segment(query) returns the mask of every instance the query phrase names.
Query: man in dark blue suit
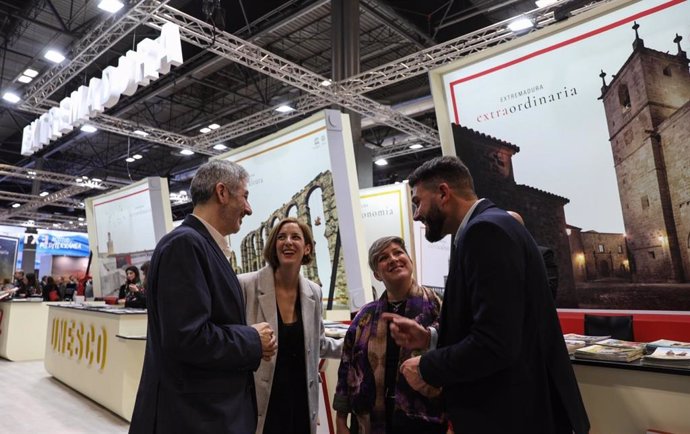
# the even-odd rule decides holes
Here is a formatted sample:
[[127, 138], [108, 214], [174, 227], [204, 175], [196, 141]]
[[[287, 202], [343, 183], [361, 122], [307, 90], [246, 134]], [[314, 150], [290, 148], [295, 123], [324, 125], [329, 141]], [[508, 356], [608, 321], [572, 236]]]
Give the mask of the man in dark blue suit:
[[[413, 189], [414, 219], [425, 223], [428, 241], [435, 242], [447, 234], [454, 235], [450, 264], [445, 290], [436, 349], [406, 361], [400, 369], [412, 387], [421, 391], [430, 387], [442, 388], [445, 407], [457, 433], [588, 433], [589, 423], [563, 339], [553, 299], [549, 291], [545, 269], [536, 244], [526, 229], [512, 217], [486, 199], [477, 199], [470, 173], [458, 158], [446, 156], [428, 161], [414, 171], [409, 180]], [[434, 347], [432, 332], [411, 320], [389, 315], [391, 332], [399, 344], [411, 348]]]
[[226, 161], [212, 161], [200, 167], [191, 183], [190, 194], [195, 208], [181, 225], [160, 240], [151, 259], [147, 287], [148, 330], [145, 360], [130, 429], [131, 434], [253, 433], [256, 428], [257, 417], [253, 373], [258, 368], [262, 358], [270, 359], [276, 351], [276, 341], [268, 322], [246, 326], [244, 298], [238, 280], [227, 258], [231, 254], [225, 236], [239, 231], [243, 216], [251, 214], [247, 188], [248, 174], [240, 165]]

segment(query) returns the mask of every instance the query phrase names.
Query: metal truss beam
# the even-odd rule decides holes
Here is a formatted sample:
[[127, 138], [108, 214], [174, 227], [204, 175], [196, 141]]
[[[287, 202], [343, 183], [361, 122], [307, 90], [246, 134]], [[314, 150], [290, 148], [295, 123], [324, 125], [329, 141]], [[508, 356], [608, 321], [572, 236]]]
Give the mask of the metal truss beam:
[[[344, 91], [354, 94], [361, 94], [393, 84], [428, 72], [439, 67], [490, 47], [511, 41], [521, 36], [506, 27], [516, 17], [489, 26], [474, 32], [459, 37], [372, 69], [347, 79], [340, 83]], [[536, 29], [542, 28], [554, 23], [554, 11], [565, 7], [570, 3], [577, 2], [581, 0], [563, 0], [553, 5], [537, 9], [526, 13], [520, 16], [532, 18]], [[593, 0], [589, 5], [570, 12], [573, 16], [614, 0]]]
[[[4, 200], [13, 201], [20, 203], [26, 203], [35, 200], [39, 200], [43, 198], [41, 196], [35, 195], [3, 191], [0, 191], [0, 200]], [[83, 208], [83, 202], [75, 199], [65, 198], [51, 203], [52, 206], [67, 208]]]
[[362, 95], [352, 93], [336, 85], [324, 86], [326, 78], [226, 32], [219, 31], [209, 24], [181, 12], [171, 7], [164, 6], [155, 13], [148, 25], [158, 29], [168, 22], [178, 24], [181, 36], [186, 41], [295, 87], [331, 103], [336, 104], [377, 120], [401, 131], [411, 135], [426, 143], [435, 144], [439, 141], [437, 132], [423, 124], [400, 114]]
[[42, 229], [56, 229], [54, 228], [66, 229], [77, 232], [87, 232], [86, 223], [77, 221], [75, 223], [75, 218], [71, 217], [39, 212], [19, 212], [21, 213], [14, 214], [4, 219], [4, 222], [16, 225], [31, 227]]
[[0, 164], [0, 175], [33, 181], [34, 180], [76, 187], [86, 187], [86, 189], [92, 189], [105, 190], [116, 186], [103, 181], [79, 180], [75, 176], [56, 173], [35, 169], [20, 167], [4, 164]]
[[47, 205], [51, 205], [55, 202], [63, 199], [68, 198], [92, 189], [92, 186], [84, 185], [73, 185], [53, 193], [47, 196], [34, 199], [25, 203], [19, 207], [10, 209], [0, 213], [0, 221], [5, 220], [14, 215], [25, 212], [32, 211]]
[[139, 25], [149, 20], [150, 16], [166, 4], [168, 0], [140, 0], [123, 14], [116, 14], [103, 21], [77, 42], [71, 49], [70, 60], [64, 64], [58, 64], [42, 75], [29, 86], [24, 96], [26, 104], [36, 107], [41, 107], [49, 97], [66, 83], [77, 76], [84, 69]]

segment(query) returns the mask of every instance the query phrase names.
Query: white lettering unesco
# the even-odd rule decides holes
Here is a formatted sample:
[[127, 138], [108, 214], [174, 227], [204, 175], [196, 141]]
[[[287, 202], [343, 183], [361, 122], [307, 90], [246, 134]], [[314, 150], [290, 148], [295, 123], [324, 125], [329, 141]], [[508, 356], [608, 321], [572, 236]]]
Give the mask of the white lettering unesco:
[[84, 123], [91, 117], [96, 116], [116, 104], [122, 94], [132, 96], [139, 85], [145, 86], [159, 78], [159, 74], [167, 74], [172, 66], [179, 66], [183, 63], [179, 26], [167, 22], [161, 29], [161, 35], [154, 40], [145, 39], [138, 43], [136, 51], [130, 50], [118, 59], [118, 66], [109, 66], [104, 69], [101, 78], [91, 77], [88, 86], [81, 86], [60, 102], [59, 107], [54, 107], [24, 128], [21, 155], [30, 155], [49, 143]]

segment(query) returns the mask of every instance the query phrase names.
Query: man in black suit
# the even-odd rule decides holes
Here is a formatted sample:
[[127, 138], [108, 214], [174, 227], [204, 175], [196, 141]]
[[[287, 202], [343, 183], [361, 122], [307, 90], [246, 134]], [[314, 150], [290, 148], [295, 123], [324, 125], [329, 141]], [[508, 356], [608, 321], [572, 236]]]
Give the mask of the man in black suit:
[[147, 294], [148, 310], [148, 332], [145, 359], [130, 430], [132, 434], [253, 433], [256, 428], [257, 417], [253, 375], [262, 358], [270, 359], [276, 351], [276, 340], [267, 322], [246, 326], [244, 297], [239, 283], [227, 257], [231, 254], [225, 236], [239, 231], [243, 216], [251, 214], [247, 188], [248, 174], [240, 165], [226, 161], [212, 161], [200, 167], [191, 183], [190, 194], [195, 208], [181, 225], [160, 240], [152, 256], [149, 269]]
[[[589, 423], [563, 339], [553, 299], [550, 293], [541, 256], [534, 241], [526, 229], [513, 218], [486, 199], [477, 199], [470, 173], [457, 157], [444, 156], [428, 161], [414, 171], [409, 180], [413, 189], [414, 219], [425, 223], [428, 241], [435, 242], [447, 234], [455, 235], [445, 290], [436, 349], [406, 361], [400, 368], [413, 389], [422, 390], [428, 385], [442, 389], [445, 407], [456, 431], [464, 433], [588, 433]], [[432, 332], [413, 321], [389, 314], [391, 333], [398, 343], [409, 348], [434, 348]]]

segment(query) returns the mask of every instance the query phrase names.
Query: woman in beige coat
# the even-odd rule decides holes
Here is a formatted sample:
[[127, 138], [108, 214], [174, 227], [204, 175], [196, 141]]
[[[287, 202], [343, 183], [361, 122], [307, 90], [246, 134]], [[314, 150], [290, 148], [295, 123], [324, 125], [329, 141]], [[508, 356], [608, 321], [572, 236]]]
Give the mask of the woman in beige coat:
[[286, 218], [274, 227], [269, 236], [263, 254], [267, 265], [258, 271], [238, 276], [245, 295], [248, 323], [268, 322], [277, 333], [278, 347], [277, 355], [268, 361], [263, 360], [255, 375], [258, 415], [257, 434], [289, 433], [315, 433], [318, 413], [319, 385], [318, 363], [320, 358], [340, 358], [343, 341], [325, 337], [322, 319], [321, 289], [317, 284], [306, 279], [300, 273], [301, 266], [311, 262], [314, 252], [313, 237], [308, 226], [294, 218]]

